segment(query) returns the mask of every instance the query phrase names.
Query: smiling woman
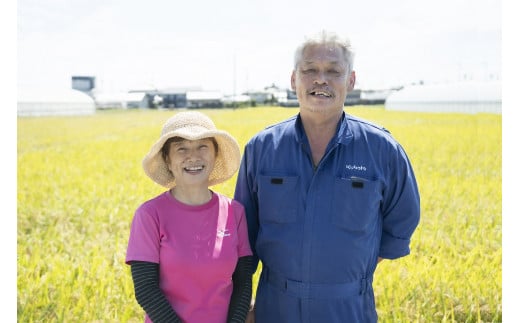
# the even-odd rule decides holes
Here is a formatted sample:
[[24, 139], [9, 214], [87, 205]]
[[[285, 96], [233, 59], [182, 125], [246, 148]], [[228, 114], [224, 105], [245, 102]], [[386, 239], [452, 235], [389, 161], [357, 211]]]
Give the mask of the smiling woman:
[[165, 187], [167, 191], [145, 202], [138, 207], [133, 218], [127, 250], [126, 261], [131, 267], [136, 299], [146, 313], [145, 322], [243, 322], [248, 312], [252, 289], [252, 260], [243, 205], [208, 188], [226, 181], [237, 171], [240, 160], [240, 150], [237, 142], [228, 132], [217, 129], [210, 118], [200, 112], [186, 111], [178, 113], [167, 120], [163, 127], [160, 138], [154, 143], [142, 163], [145, 173], [155, 182]]

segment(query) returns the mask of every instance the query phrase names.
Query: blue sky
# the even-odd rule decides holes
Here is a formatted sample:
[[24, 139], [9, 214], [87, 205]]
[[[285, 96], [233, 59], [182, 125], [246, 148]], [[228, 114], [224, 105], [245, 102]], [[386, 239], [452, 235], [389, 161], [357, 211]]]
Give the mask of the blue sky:
[[501, 79], [501, 2], [490, 0], [440, 0], [427, 2], [414, 0], [393, 1], [373, 0], [355, 2], [343, 1], [272, 0], [258, 1], [237, 0], [199, 1], [72, 0], [19, 0], [17, 4], [17, 55], [18, 87], [70, 87], [70, 75], [96, 75], [98, 90], [107, 92], [149, 87], [199, 86], [207, 90], [219, 90], [228, 94], [261, 88], [272, 83], [285, 87], [289, 87], [295, 46], [308, 34], [327, 29], [350, 37], [356, 53], [354, 65], [359, 88], [385, 88], [423, 81], [429, 83], [456, 81], [466, 79]]

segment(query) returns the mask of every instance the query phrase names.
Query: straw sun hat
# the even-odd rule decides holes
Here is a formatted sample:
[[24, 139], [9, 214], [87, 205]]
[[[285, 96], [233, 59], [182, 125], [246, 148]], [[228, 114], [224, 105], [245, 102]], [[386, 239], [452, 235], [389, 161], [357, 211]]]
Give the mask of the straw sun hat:
[[232, 177], [237, 170], [240, 164], [240, 151], [237, 141], [228, 133], [221, 130], [217, 130], [215, 125], [209, 117], [199, 112], [193, 111], [184, 111], [177, 114], [167, 120], [163, 127], [160, 138], [154, 143], [147, 155], [143, 158], [142, 165], [145, 172], [154, 182], [170, 189], [176, 185], [174, 176], [169, 170], [162, 156], [161, 150], [165, 142], [172, 137], [180, 137], [190, 140], [197, 140], [212, 137], [217, 141], [218, 149], [214, 167], [209, 177], [209, 186], [219, 184]]

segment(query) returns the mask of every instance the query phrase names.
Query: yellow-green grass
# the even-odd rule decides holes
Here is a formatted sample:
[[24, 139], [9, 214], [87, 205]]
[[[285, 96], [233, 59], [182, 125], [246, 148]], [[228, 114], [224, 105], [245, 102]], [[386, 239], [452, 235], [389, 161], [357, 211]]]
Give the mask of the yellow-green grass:
[[[17, 227], [17, 251], [18, 255], [17, 300], [19, 322], [142, 322], [144, 313], [135, 300], [129, 268], [124, 262], [129, 229], [134, 210], [142, 202], [162, 192], [162, 188], [145, 176], [141, 168], [141, 159], [159, 135], [163, 123], [174, 111], [132, 110], [97, 112], [94, 116], [18, 118]], [[380, 322], [502, 322], [502, 234], [501, 230], [502, 160], [502, 117], [498, 115], [437, 114], [387, 111], [380, 107], [347, 107], [346, 111], [384, 126], [401, 142], [413, 163], [420, 189], [422, 217], [411, 244], [411, 255], [394, 261], [383, 261], [376, 270], [374, 286]], [[204, 110], [218, 126], [234, 135], [242, 147], [253, 134], [266, 126], [296, 114], [298, 108], [264, 108]], [[212, 188], [229, 196], [233, 196], [236, 174], [232, 179]]]

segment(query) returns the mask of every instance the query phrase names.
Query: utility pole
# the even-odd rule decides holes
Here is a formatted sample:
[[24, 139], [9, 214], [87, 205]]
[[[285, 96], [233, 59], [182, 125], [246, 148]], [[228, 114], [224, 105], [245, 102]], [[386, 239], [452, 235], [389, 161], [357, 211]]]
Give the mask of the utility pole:
[[232, 107], [235, 108], [236, 106], [236, 101], [235, 103], [236, 97], [236, 51], [233, 55], [233, 98]]

